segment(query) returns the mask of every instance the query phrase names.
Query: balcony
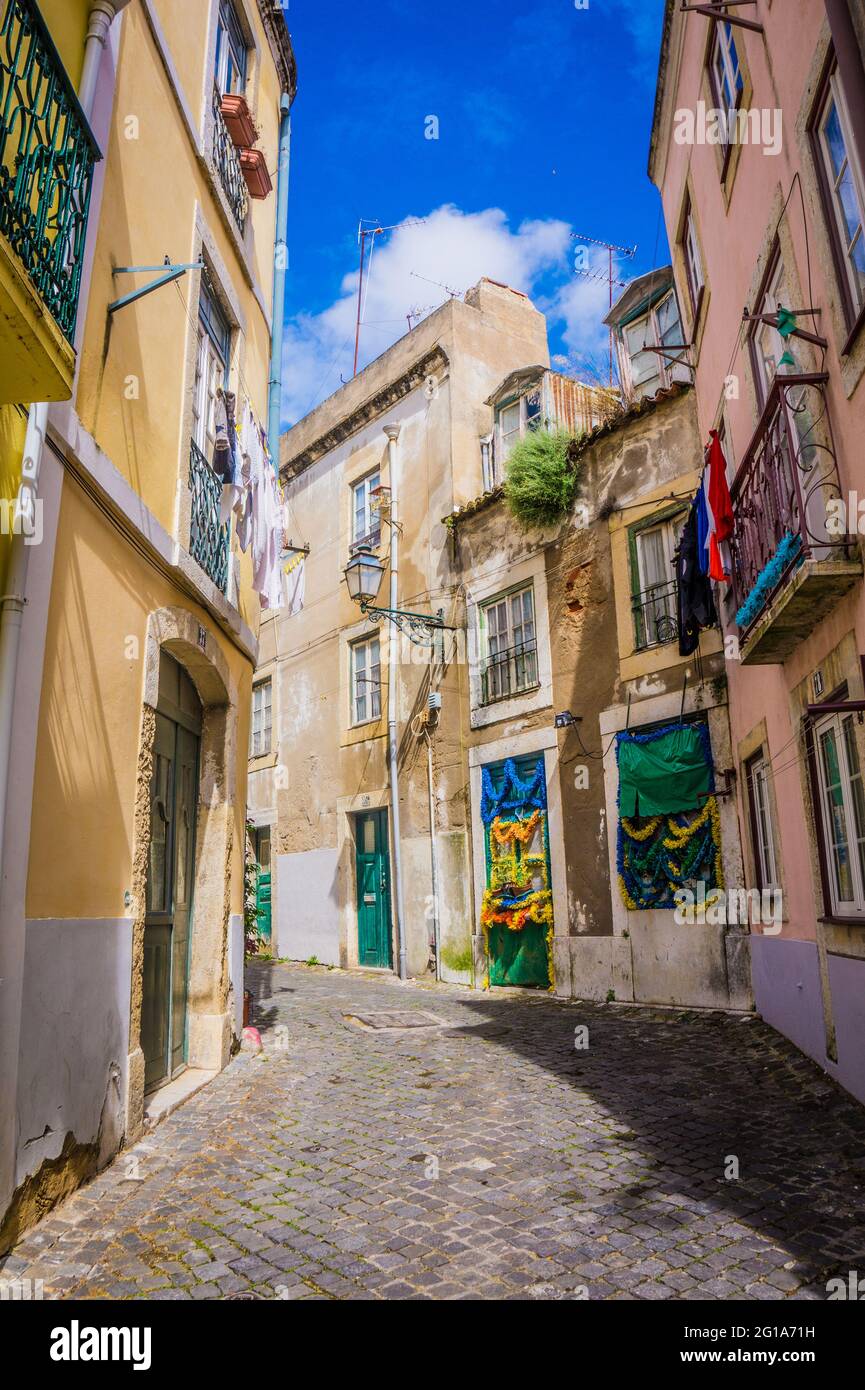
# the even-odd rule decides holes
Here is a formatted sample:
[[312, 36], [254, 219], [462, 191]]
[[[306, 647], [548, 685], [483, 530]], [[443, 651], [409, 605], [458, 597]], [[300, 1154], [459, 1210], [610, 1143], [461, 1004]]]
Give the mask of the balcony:
[[223, 594], [227, 593], [229, 568], [229, 526], [219, 523], [222, 483], [195, 442], [191, 440], [189, 484], [192, 495], [190, 530], [190, 554]]
[[75, 360], [73, 344], [94, 165], [101, 155], [51, 37], [33, 0], [0, 0], [0, 365], [0, 403], [70, 399]]
[[243, 232], [248, 211], [248, 190], [241, 163], [239, 152], [233, 141], [221, 109], [222, 98], [218, 88], [214, 87], [212, 107], [213, 113], [213, 159], [233, 217], [239, 231]]
[[481, 705], [486, 706], [539, 687], [537, 650], [535, 642], [531, 642], [492, 654], [485, 660], [481, 673]]
[[785, 660], [862, 576], [862, 566], [855, 541], [849, 534], [835, 534], [826, 523], [834, 509], [829, 505], [843, 500], [826, 394], [827, 373], [778, 375], [731, 489], [734, 518], [732, 543], [733, 591], [740, 633], [740, 655], [743, 663], [776, 664]]
[[641, 651], [677, 640], [679, 633], [677, 611], [677, 582], [674, 580], [653, 585], [634, 595], [632, 600], [635, 634], [635, 651]]

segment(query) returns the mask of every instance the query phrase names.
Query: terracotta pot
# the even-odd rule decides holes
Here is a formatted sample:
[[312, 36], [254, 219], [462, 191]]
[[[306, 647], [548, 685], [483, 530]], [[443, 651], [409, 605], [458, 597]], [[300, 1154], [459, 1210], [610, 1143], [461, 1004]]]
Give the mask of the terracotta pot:
[[255, 199], [265, 199], [272, 190], [272, 182], [268, 172], [264, 152], [259, 149], [251, 149], [245, 148], [240, 150], [240, 157], [241, 167], [250, 196]]
[[220, 103], [222, 115], [233, 143], [238, 147], [247, 147], [252, 145], [258, 136], [245, 96], [238, 94], [223, 94]]

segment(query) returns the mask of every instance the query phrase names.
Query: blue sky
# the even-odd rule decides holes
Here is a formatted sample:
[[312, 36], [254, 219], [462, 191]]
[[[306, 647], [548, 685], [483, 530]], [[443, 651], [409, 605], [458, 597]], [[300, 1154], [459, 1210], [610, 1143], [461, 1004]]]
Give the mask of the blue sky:
[[[606, 364], [605, 334], [599, 323], [607, 304], [607, 286], [575, 275], [572, 230], [638, 249], [634, 261], [618, 266], [620, 279], [648, 270], [668, 257], [658, 197], [645, 172], [664, 0], [592, 0], [581, 10], [570, 0], [436, 0], [379, 0], [369, 6], [343, 0], [291, 0], [287, 15], [298, 64], [298, 95], [294, 106], [284, 376], [284, 421], [291, 424], [339, 387], [351, 374], [360, 217], [389, 225], [413, 218], [426, 221], [377, 239], [365, 305], [361, 366], [405, 333], [408, 310], [436, 307], [446, 294], [416, 275], [464, 291], [485, 273], [527, 292], [548, 316], [551, 354], [567, 358], [584, 374], [588, 363]], [[438, 120], [438, 139], [425, 138], [431, 115]]]

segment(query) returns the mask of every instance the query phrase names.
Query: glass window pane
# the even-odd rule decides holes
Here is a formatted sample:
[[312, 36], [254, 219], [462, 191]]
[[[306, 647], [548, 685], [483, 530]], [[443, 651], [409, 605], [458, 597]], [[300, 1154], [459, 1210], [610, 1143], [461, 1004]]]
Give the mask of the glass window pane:
[[849, 854], [848, 833], [835, 731], [833, 727], [825, 732], [820, 739], [825, 790], [829, 817], [828, 834], [832, 856], [835, 886], [839, 902], [849, 903], [855, 900]]

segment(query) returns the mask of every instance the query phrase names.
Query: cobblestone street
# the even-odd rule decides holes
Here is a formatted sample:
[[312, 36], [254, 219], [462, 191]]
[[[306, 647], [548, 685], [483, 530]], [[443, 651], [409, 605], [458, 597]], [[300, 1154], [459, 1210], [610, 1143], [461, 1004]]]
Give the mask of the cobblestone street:
[[[865, 1266], [865, 1111], [761, 1022], [645, 1009], [564, 1004], [546, 997], [402, 986], [393, 979], [279, 964], [252, 970], [264, 1054], [238, 1056], [226, 1071], [96, 1179], [43, 1220], [3, 1263], [3, 1277], [43, 1279], [45, 1297], [211, 1299], [253, 1293], [270, 1298], [440, 1298], [743, 1299], [826, 1298], [826, 1279]], [[438, 1026], [381, 1031], [354, 1020], [381, 1011], [434, 1013]], [[588, 1027], [588, 1048], [575, 1048], [575, 1027]], [[725, 1178], [736, 1158], [740, 1177]]]

